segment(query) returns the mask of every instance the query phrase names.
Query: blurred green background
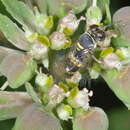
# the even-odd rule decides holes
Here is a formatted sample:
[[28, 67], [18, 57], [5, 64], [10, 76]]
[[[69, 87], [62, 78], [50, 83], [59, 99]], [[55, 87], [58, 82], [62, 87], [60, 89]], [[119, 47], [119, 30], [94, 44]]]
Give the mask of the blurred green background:
[[[107, 113], [109, 120], [109, 130], [130, 130], [130, 111], [127, 110], [127, 109], [122, 103], [114, 94], [108, 87], [104, 80], [103, 79], [99, 79], [97, 80], [92, 80], [91, 87], [92, 85], [92, 90], [94, 91], [94, 95], [91, 100], [91, 105], [93, 106], [97, 106], [103, 108], [106, 113]], [[112, 14], [118, 9], [125, 6], [130, 6], [130, 0], [111, 0], [111, 10]], [[9, 120], [5, 121], [0, 121], [0, 130], [11, 130], [15, 121], [16, 120]], [[0, 12], [9, 16], [10, 16], [5, 10], [1, 2], [0, 3]], [[2, 85], [4, 79], [1, 79], [0, 81], [0, 85]]]

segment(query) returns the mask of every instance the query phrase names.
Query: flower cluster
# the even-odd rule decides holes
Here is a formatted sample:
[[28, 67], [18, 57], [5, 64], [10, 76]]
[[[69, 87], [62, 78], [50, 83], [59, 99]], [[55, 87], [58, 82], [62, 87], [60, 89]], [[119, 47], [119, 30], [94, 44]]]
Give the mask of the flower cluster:
[[[112, 41], [119, 41], [119, 36], [118, 32], [119, 26], [108, 26], [112, 23], [109, 8], [109, 3], [106, 2], [104, 7], [105, 11], [98, 5], [97, 0], [94, 0], [88, 4], [88, 7], [84, 16], [79, 17], [75, 14], [75, 10], [73, 9], [68, 10], [70, 7], [67, 6], [67, 12], [65, 14], [64, 10], [59, 10], [65, 15], [58, 17], [52, 14], [58, 13], [56, 10], [48, 15], [47, 10], [46, 11], [42, 9], [38, 0], [35, 7], [31, 2], [26, 2], [29, 6], [20, 1], [16, 0], [1, 0], [9, 13], [20, 23], [20, 27], [9, 19], [6, 15], [0, 14], [0, 29], [9, 42], [19, 49], [17, 50], [4, 47], [0, 46], [0, 52], [2, 55], [0, 58], [0, 73], [7, 78], [7, 80], [0, 90], [4, 90], [8, 85], [12, 88], [17, 88], [25, 84], [26, 89], [28, 93], [36, 103], [41, 104], [43, 110], [47, 112], [52, 113], [61, 120], [67, 121], [70, 119], [74, 120], [77, 116], [86, 112], [90, 112], [92, 109], [89, 104], [91, 95], [93, 97], [93, 92], [87, 89], [85, 84], [81, 90], [79, 86], [84, 75], [89, 75], [93, 79], [97, 79], [101, 75], [110, 71], [116, 71], [117, 73], [121, 71], [130, 64], [130, 48], [125, 46], [114, 46]], [[82, 21], [85, 23], [84, 30], [80, 33], [76, 34], [80, 28], [80, 24]], [[28, 82], [33, 78], [36, 82], [32, 85]], [[18, 13], [20, 8], [23, 13]], [[78, 38], [74, 37], [78, 34]], [[64, 1], [62, 4], [65, 5]], [[12, 7], [14, 7], [14, 12]]]

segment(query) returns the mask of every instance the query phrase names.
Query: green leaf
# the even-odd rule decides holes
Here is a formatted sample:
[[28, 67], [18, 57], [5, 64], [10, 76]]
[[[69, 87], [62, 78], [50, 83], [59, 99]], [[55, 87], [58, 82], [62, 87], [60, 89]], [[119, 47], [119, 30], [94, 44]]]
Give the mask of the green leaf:
[[[117, 40], [117, 42], [115, 40], [115, 45], [119, 45], [120, 43], [116, 43], [119, 42], [120, 42], [119, 40], [121, 40], [121, 42], [122, 44], [122, 42], [124, 43], [121, 45], [126, 44], [123, 46], [126, 46], [127, 43], [129, 47], [130, 41], [130, 19], [129, 14], [130, 10], [130, 6], [125, 6], [127, 7], [124, 7], [118, 10], [114, 13], [113, 18], [114, 28], [117, 34], [118, 35]], [[118, 36], [120, 38], [118, 40]]]
[[61, 0], [47, 0], [47, 2], [49, 10], [49, 14], [52, 15], [58, 16], [61, 17], [65, 15], [65, 13], [66, 13], [62, 3]]
[[21, 24], [26, 28], [29, 28], [30, 30], [34, 29], [34, 22], [33, 24], [34, 20], [34, 15], [32, 11], [22, 2], [17, 0], [1, 0], [9, 13]]
[[126, 67], [126, 68], [120, 71], [115, 70], [111, 70], [103, 73], [101, 74], [104, 79], [107, 83], [108, 85], [113, 91], [120, 100], [129, 108], [130, 108], [130, 79], [129, 81], [130, 73], [130, 67]]
[[14, 53], [10, 55], [6, 56], [0, 65], [0, 72], [6, 77], [7, 77], [8, 82], [10, 87], [13, 88], [17, 88], [22, 85], [26, 82], [30, 80], [35, 73], [35, 71], [37, 67], [36, 62], [31, 59], [33, 58], [28, 55], [25, 55], [21, 53], [22, 54], [18, 53]]
[[33, 0], [20, 0], [23, 1], [32, 11], [34, 8], [34, 6], [33, 3], [34, 5], [33, 1], [35, 0], [31, 1]]
[[34, 104], [30, 106], [23, 111], [23, 113], [22, 113], [17, 117], [15, 125], [13, 129], [14, 130], [63, 130], [61, 126], [60, 121], [56, 118], [48, 113], [45, 112], [41, 109], [43, 109], [42, 106], [41, 106]]
[[33, 102], [29, 95], [27, 93], [23, 92], [14, 92], [0, 91], [0, 120], [4, 120], [14, 118], [16, 118], [23, 110], [24, 109], [28, 106], [32, 104]]
[[104, 111], [100, 108], [96, 107], [91, 107], [88, 111], [84, 112], [81, 111], [80, 113], [78, 110], [77, 115], [73, 120], [73, 130], [108, 130], [108, 120], [107, 116]]
[[15, 52], [19, 52], [16, 50], [11, 49], [4, 47], [0, 46], [0, 64], [4, 58], [8, 55]]
[[61, 17], [63, 17], [68, 11], [73, 10], [75, 14], [76, 13], [79, 13], [84, 10], [87, 5], [88, 0], [48, 0], [47, 3], [48, 1], [49, 12], [50, 14], [55, 15]]
[[17, 27], [18, 26], [14, 23], [7, 17], [1, 14], [0, 15], [0, 29], [4, 34], [7, 39], [15, 46], [19, 48], [24, 50], [28, 50], [29, 49], [29, 45], [25, 37], [25, 35], [23, 31]]
[[[84, 10], [87, 6], [88, 0], [61, 0], [63, 3], [65, 9], [67, 10], [70, 9], [68, 10], [73, 10], [76, 14], [79, 13]], [[80, 6], [79, 7], [79, 5], [80, 5]]]
[[36, 103], [41, 103], [40, 99], [39, 98], [32, 85], [31, 85], [28, 81], [25, 85], [27, 92], [32, 98]]

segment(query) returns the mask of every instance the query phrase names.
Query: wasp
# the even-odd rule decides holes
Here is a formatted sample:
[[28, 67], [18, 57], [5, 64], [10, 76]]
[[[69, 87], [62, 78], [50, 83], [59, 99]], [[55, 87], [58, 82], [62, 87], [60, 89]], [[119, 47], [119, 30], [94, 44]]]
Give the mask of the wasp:
[[[80, 36], [78, 41], [73, 52], [68, 55], [66, 62], [66, 70], [68, 74], [72, 75], [81, 68], [83, 64], [84, 58], [85, 57], [89, 55], [93, 54], [93, 53], [95, 50], [98, 44], [99, 43], [104, 42], [105, 38], [106, 38], [106, 34], [104, 29], [99, 26], [101, 25], [98, 25], [94, 24], [89, 27], [88, 31], [87, 31]], [[93, 57], [95, 60], [97, 59], [93, 56]]]

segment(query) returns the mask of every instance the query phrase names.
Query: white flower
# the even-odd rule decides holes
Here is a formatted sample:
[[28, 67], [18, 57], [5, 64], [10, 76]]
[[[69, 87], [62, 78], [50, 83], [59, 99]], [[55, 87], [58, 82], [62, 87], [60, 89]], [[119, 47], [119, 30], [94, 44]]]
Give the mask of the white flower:
[[71, 29], [73, 32], [77, 29], [79, 24], [81, 20], [85, 20], [85, 18], [83, 16], [79, 19], [77, 19], [76, 15], [71, 11], [70, 11], [67, 16], [66, 16], [62, 19], [61, 20], [59, 24], [61, 30], [63, 30], [65, 28]]
[[48, 94], [49, 100], [49, 104], [53, 104], [54, 105], [59, 104], [67, 95], [68, 97], [68, 93], [65, 93], [64, 89], [59, 87], [59, 86], [55, 84], [55, 85], [51, 87]]
[[46, 87], [47, 82], [48, 78], [49, 77], [45, 74], [41, 73], [36, 76], [36, 80], [35, 81], [37, 85], [42, 87]]
[[75, 83], [79, 83], [79, 81], [80, 81], [82, 77], [80, 73], [78, 71], [74, 73], [73, 76], [69, 77], [71, 78], [66, 79], [68, 83], [70, 82]]
[[62, 104], [57, 108], [57, 112], [58, 116], [61, 120], [65, 120], [72, 119], [71, 114], [72, 116], [72, 110], [71, 106], [63, 104]]
[[42, 60], [47, 58], [48, 56], [48, 47], [47, 46], [42, 44], [37, 41], [36, 42], [32, 47], [30, 52], [33, 57], [37, 60]]
[[127, 48], [121, 47], [120, 50], [124, 56], [126, 58], [130, 57], [130, 48]]
[[64, 49], [65, 45], [70, 43], [70, 41], [68, 40], [63, 32], [56, 31], [55, 33], [54, 31], [50, 37], [51, 43], [51, 48], [55, 50], [57, 50]]
[[84, 89], [77, 92], [75, 96], [71, 99], [70, 98], [70, 102], [68, 99], [69, 104], [71, 104], [71, 106], [75, 108], [80, 107], [82, 107], [86, 112], [89, 108], [89, 100], [90, 102], [89, 96], [90, 98], [93, 94], [93, 92], [92, 91], [88, 92], [88, 91], [85, 87]]
[[110, 53], [110, 54], [105, 57], [104, 56], [103, 63], [104, 67], [108, 69], [112, 69], [115, 68], [119, 70], [123, 67], [122, 66], [119, 58], [116, 54], [112, 53]]

